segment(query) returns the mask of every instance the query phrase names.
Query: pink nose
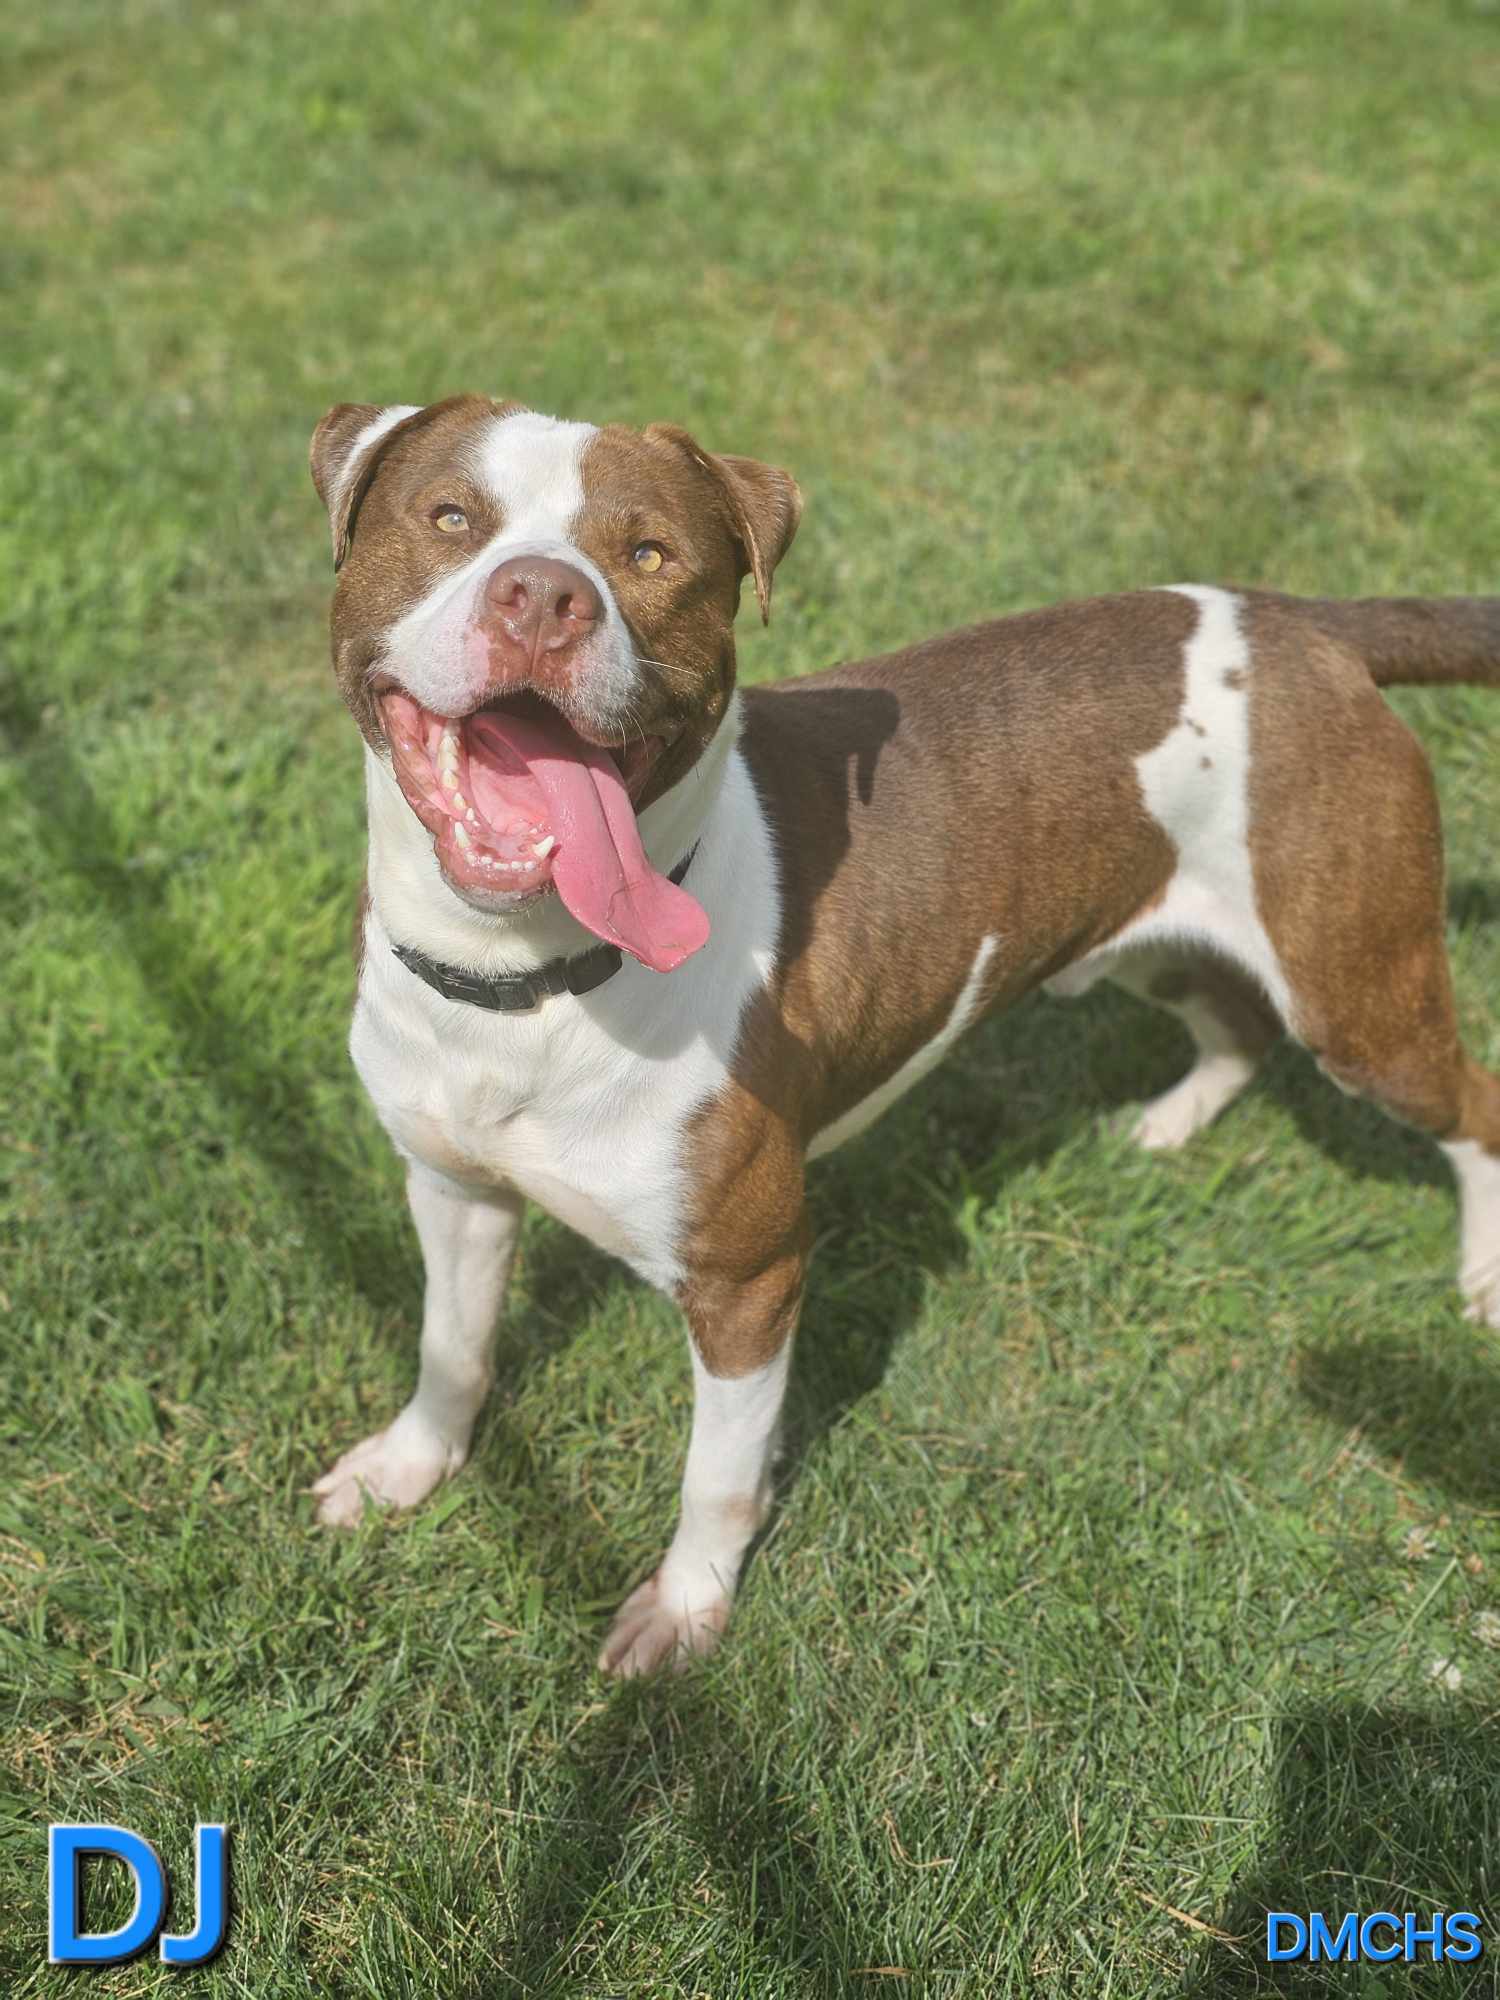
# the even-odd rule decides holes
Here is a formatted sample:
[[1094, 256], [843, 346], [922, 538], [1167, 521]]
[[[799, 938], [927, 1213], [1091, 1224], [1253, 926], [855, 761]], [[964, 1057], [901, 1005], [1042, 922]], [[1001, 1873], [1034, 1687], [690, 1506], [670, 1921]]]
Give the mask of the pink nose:
[[597, 591], [581, 571], [563, 561], [536, 556], [519, 556], [500, 565], [489, 577], [485, 589], [481, 622], [488, 635], [506, 651], [519, 648], [528, 664], [540, 653], [561, 653], [591, 634], [602, 611]]

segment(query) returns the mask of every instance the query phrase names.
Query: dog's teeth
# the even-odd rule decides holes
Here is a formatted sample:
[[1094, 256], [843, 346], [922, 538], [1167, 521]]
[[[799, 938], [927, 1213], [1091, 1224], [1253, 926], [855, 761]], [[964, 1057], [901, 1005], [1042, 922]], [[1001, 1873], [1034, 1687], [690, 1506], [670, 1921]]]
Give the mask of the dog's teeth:
[[476, 811], [472, 807], [467, 809], [465, 816], [471, 825], [478, 826], [478, 816]]
[[450, 788], [452, 792], [452, 807], [455, 812], [464, 812], [468, 810], [466, 801], [462, 794], [458, 791], [455, 783]]
[[471, 845], [469, 835], [462, 824], [455, 823], [455, 839], [460, 848], [467, 851]]
[[555, 837], [549, 834], [542, 840], [536, 842], [533, 848], [534, 855], [539, 859], [545, 859], [556, 846]]

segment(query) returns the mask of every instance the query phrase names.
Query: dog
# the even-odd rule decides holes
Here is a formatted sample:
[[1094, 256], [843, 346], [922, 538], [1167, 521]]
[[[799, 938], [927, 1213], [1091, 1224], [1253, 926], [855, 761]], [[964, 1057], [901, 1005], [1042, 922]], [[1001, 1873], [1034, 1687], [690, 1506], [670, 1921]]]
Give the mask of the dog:
[[802, 509], [797, 484], [775, 466], [703, 450], [685, 430], [567, 423], [480, 396], [420, 406], [337, 405], [315, 429], [310, 468], [330, 517], [336, 573], [330, 630], [337, 685], [364, 738], [369, 838], [352, 1060], [405, 1166], [426, 1271], [418, 1387], [391, 1425], [344, 1454], [313, 1488], [324, 1523], [355, 1523], [368, 1502], [410, 1507], [462, 1466], [490, 1377], [490, 1344], [528, 1197], [680, 1302], [688, 1323], [695, 1403], [676, 1531], [656, 1571], [626, 1599], [602, 1648], [601, 1668], [628, 1677], [709, 1652], [725, 1629], [744, 1552], [766, 1519], [777, 1427], [809, 1253], [804, 1166], [867, 1127], [983, 1016], [1038, 987], [1069, 996], [1106, 976], [1179, 1017], [1198, 1047], [1190, 1072], [1140, 1112], [1134, 1135], [1146, 1149], [1181, 1147], [1244, 1088], [1272, 1040], [1288, 1031], [1337, 1083], [1434, 1136], [1454, 1169], [1461, 1201], [1460, 1284], [1470, 1316], [1500, 1328], [1500, 1081], [1461, 1049], [1445, 950], [1441, 829], [1425, 754], [1376, 691], [1391, 682], [1500, 684], [1500, 599], [1299, 600], [1266, 592], [1183, 586], [1110, 596], [1009, 617], [772, 687], [736, 691], [733, 622], [747, 575], [763, 616]]

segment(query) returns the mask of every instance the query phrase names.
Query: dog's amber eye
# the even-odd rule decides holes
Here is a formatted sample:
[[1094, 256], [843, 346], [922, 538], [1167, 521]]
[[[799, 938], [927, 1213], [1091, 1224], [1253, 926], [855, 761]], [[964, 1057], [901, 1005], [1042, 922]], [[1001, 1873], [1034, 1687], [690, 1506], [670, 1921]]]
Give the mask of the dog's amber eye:
[[644, 573], [654, 573], [660, 569], [665, 559], [665, 552], [658, 543], [647, 541], [636, 546], [632, 553], [632, 560], [635, 566]]
[[460, 508], [450, 505], [444, 505], [435, 511], [432, 518], [436, 527], [445, 534], [458, 534], [466, 532], [469, 526], [467, 514]]

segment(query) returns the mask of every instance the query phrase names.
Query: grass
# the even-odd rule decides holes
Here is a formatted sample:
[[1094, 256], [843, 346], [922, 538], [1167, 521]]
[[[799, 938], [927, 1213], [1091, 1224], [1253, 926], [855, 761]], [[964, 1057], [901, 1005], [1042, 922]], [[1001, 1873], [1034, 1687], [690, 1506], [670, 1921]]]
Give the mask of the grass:
[[[396, 7], [60, 2], [8, 8], [0, 543], [7, 1030], [0, 1053], [6, 1481], [0, 1492], [0, 1974], [16, 1999], [76, 1990], [44, 1961], [43, 1825], [104, 1817], [144, 1831], [180, 1872], [195, 1816], [234, 1828], [236, 1929], [195, 1990], [228, 1995], [1139, 1996], [1406, 1992], [1406, 1973], [1265, 1966], [1261, 1910], [1476, 1909], [1496, 1935], [1500, 1360], [1456, 1306], [1454, 1197], [1432, 1149], [1330, 1091], [1294, 1052], [1180, 1162], [1147, 1162], [1099, 1131], [1100, 1114], [1171, 1080], [1186, 1056], [1175, 1028], [1119, 995], [1021, 1007], [816, 1177], [819, 1253], [795, 1378], [782, 1504], [722, 1655], [688, 1681], [615, 1688], [591, 1669], [606, 1613], [658, 1555], [673, 1511], [689, 1384], [675, 1313], [547, 1219], [529, 1222], [494, 1401], [469, 1472], [418, 1515], [335, 1540], [313, 1531], [304, 1485], [407, 1393], [420, 1277], [395, 1168], [343, 1056], [361, 829], [357, 744], [326, 673], [326, 536], [302, 461], [325, 405], [484, 388], [571, 416], [685, 422], [709, 444], [790, 464], [810, 503], [765, 636], [744, 621], [743, 670], [761, 680], [1051, 598], [1195, 576], [1343, 593], [1495, 589], [1500, 21], [1486, 0], [885, 5]], [[1433, 752], [1450, 840], [1452, 947], [1469, 1046], [1500, 1063], [1500, 703], [1462, 691], [1396, 697]], [[1492, 1959], [1409, 1978], [1430, 1995], [1492, 1992]], [[152, 1959], [92, 1978], [100, 1995], [166, 1990]]]

